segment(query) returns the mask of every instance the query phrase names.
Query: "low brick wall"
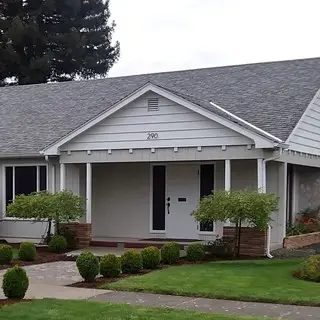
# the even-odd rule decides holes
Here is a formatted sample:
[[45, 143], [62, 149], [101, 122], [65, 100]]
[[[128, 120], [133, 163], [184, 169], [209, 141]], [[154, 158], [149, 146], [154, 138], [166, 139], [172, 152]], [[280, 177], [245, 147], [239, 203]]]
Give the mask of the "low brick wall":
[[[254, 228], [246, 227], [241, 227], [240, 244], [240, 255], [257, 256], [265, 256], [266, 252], [267, 235], [267, 231], [262, 231], [258, 229]], [[223, 227], [223, 237], [235, 237], [235, 233], [236, 229], [235, 227]]]
[[316, 232], [312, 233], [298, 235], [286, 237], [283, 242], [283, 247], [288, 249], [299, 248], [310, 245], [315, 243], [319, 243], [320, 241], [320, 232]]
[[60, 230], [67, 230], [75, 234], [76, 236], [76, 244], [77, 248], [82, 248], [89, 247], [91, 239], [91, 224], [85, 223], [71, 222], [73, 223], [61, 223], [60, 226]]

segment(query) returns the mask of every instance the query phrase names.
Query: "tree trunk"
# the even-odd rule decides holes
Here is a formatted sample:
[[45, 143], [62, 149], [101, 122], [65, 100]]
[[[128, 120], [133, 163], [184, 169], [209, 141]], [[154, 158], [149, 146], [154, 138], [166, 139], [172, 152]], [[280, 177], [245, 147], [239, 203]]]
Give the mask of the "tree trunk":
[[240, 252], [241, 236], [241, 219], [239, 220], [238, 231], [238, 237], [237, 242], [238, 242], [237, 246], [238, 246], [237, 256], [239, 257], [240, 256]]

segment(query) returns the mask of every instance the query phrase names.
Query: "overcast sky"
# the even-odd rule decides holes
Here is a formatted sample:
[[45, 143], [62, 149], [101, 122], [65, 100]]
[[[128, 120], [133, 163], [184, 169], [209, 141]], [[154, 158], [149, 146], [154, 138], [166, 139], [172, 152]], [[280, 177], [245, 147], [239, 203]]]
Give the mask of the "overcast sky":
[[112, 17], [117, 24], [114, 39], [120, 41], [121, 49], [121, 56], [119, 61], [111, 70], [109, 75], [114, 76], [205, 67], [278, 60], [282, 60], [320, 56], [320, 0], [147, 0], [110, 0], [110, 6]]

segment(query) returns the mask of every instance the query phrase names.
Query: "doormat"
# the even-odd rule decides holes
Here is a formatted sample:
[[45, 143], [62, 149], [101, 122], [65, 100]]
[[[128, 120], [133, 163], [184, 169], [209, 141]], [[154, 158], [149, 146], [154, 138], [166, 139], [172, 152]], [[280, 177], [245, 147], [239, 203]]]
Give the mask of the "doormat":
[[168, 242], [187, 242], [185, 243], [193, 242], [202, 241], [204, 240], [194, 239], [190, 239], [174, 238], [148, 238], [146, 239], [141, 239], [141, 241], [151, 241]]

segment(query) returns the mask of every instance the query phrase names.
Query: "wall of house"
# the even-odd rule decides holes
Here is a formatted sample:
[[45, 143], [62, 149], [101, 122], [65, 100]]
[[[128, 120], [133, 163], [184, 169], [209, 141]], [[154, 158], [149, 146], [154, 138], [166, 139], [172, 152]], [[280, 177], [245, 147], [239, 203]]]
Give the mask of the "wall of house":
[[311, 102], [310, 105], [292, 133], [288, 139], [287, 143], [290, 145], [290, 149], [306, 153], [320, 155], [320, 89]]
[[[147, 93], [82, 134], [60, 148], [62, 151], [83, 150], [95, 150], [141, 148], [147, 148], [158, 147], [156, 148], [189, 146], [242, 145], [253, 144], [253, 140], [243, 136], [236, 132], [167, 99], [153, 93]], [[158, 111], [148, 111], [148, 98], [159, 98], [159, 107]]]

